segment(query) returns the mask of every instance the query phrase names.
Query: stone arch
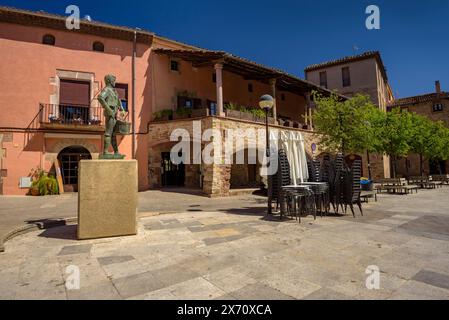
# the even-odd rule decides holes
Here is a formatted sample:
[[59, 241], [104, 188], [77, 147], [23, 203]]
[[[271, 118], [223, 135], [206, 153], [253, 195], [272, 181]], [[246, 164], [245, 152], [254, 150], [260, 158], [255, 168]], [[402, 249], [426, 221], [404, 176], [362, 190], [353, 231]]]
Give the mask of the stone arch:
[[64, 149], [70, 147], [75, 146], [79, 146], [84, 148], [87, 149], [92, 156], [99, 153], [98, 147], [94, 144], [85, 140], [86, 139], [65, 139], [55, 144], [54, 149], [52, 152], [58, 154]]

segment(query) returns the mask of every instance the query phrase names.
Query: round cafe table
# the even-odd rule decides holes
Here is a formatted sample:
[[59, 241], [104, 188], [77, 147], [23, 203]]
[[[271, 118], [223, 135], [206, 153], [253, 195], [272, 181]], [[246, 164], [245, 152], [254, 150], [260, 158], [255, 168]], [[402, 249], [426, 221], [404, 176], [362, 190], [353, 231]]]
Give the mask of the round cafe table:
[[329, 186], [327, 182], [303, 182], [299, 184], [305, 186], [310, 186], [314, 192], [316, 208], [319, 212], [322, 217], [323, 213], [326, 215], [329, 211], [330, 202], [329, 197]]
[[294, 215], [296, 219], [300, 221], [301, 213], [305, 210], [311, 209], [311, 210], [315, 217], [316, 215], [314, 208], [314, 201], [309, 198], [314, 198], [314, 193], [311, 187], [306, 185], [288, 185], [282, 187], [284, 195], [284, 205], [281, 204], [281, 219], [284, 214]]

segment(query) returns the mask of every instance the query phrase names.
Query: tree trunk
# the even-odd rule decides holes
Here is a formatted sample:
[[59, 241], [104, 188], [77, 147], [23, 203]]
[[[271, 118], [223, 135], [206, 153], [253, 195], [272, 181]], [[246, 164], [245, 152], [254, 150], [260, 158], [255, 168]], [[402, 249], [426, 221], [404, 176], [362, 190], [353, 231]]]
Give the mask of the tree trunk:
[[367, 158], [367, 162], [368, 170], [369, 180], [372, 180], [371, 163], [370, 165], [370, 154], [368, 150], [366, 152]]
[[396, 178], [396, 156], [392, 156], [393, 168], [392, 167], [393, 171], [392, 169], [393, 173], [393, 178]]
[[423, 156], [424, 155], [420, 154], [420, 176], [424, 176], [423, 163]]
[[409, 164], [408, 155], [405, 159], [406, 173], [407, 180], [409, 177], [409, 167], [408, 162]]

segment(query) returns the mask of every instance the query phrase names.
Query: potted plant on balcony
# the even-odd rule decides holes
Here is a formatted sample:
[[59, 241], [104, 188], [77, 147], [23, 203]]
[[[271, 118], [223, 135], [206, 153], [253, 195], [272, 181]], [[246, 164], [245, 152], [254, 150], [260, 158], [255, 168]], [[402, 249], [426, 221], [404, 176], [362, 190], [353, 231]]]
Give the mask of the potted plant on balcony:
[[192, 114], [192, 110], [191, 108], [181, 107], [177, 109], [174, 115], [174, 119], [181, 119], [190, 118], [191, 114]]
[[154, 121], [162, 121], [173, 120], [173, 110], [169, 109], [164, 109], [153, 113]]
[[101, 124], [101, 120], [97, 117], [93, 117], [90, 121], [89, 124], [92, 125], [99, 125]]
[[51, 114], [50, 114], [48, 118], [50, 123], [55, 123], [59, 124], [63, 121], [60, 118], [55, 115]]
[[72, 123], [75, 125], [82, 125], [84, 122], [80, 115], [78, 114], [74, 114], [73, 117]]
[[265, 114], [264, 110], [263, 110], [259, 108], [254, 108], [250, 109], [250, 113], [251, 112], [253, 116], [253, 120], [256, 122], [265, 123]]

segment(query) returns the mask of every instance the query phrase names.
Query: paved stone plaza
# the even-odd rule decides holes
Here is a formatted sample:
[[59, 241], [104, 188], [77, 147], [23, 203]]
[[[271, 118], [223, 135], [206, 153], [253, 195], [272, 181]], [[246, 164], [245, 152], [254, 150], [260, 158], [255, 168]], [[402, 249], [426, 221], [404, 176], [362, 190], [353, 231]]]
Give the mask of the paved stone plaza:
[[[247, 205], [251, 202], [240, 197], [226, 199], [227, 208], [220, 202], [215, 210], [209, 211], [199, 202], [190, 205], [190, 211], [143, 218], [139, 220], [139, 232], [138, 236], [82, 241], [75, 240], [76, 226], [70, 225], [32, 232], [15, 238], [6, 243], [6, 252], [0, 255], [0, 298], [5, 299], [273, 299], [449, 299], [449, 188], [421, 191], [415, 196], [381, 195], [378, 202], [364, 205], [365, 215], [337, 217], [333, 215], [315, 220], [310, 217], [302, 219], [302, 223], [265, 218], [261, 212], [262, 198], [253, 199], [254, 208]], [[80, 290], [67, 290], [65, 286], [66, 267], [72, 265], [80, 268]], [[366, 289], [367, 266], [377, 265], [380, 270], [380, 290]]]

